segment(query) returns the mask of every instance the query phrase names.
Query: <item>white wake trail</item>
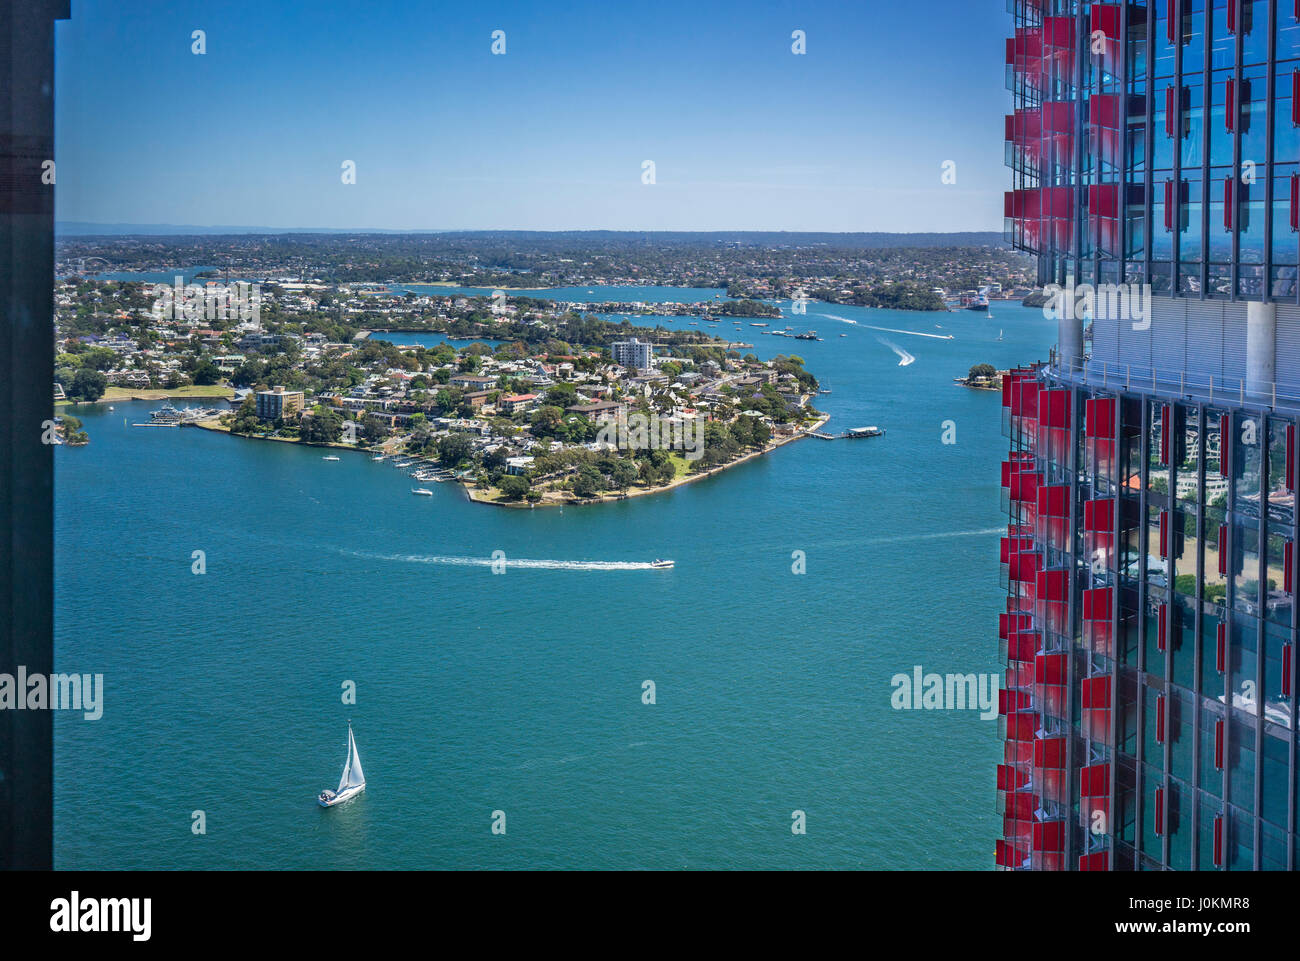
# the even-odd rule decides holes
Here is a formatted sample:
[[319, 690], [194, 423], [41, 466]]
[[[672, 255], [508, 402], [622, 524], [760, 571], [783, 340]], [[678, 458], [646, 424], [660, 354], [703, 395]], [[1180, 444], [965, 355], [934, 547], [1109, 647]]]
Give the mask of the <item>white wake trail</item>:
[[[515, 558], [507, 556], [499, 562], [506, 568], [582, 571], [628, 571], [653, 569], [649, 562], [595, 561], [567, 561], [563, 560]], [[411, 554], [387, 554], [348, 550], [340, 550], [342, 554], [365, 559], [418, 564], [481, 567], [492, 567], [495, 562], [491, 557], [475, 557]]]
[[900, 359], [899, 366], [907, 366], [915, 362], [916, 358], [912, 355], [887, 339], [878, 336], [876, 339], [881, 343], [891, 349]]
[[852, 319], [832, 314], [820, 314], [830, 319], [872, 330], [938, 339], [949, 340], [955, 339], [954, 335], [938, 335], [930, 333], [889, 328], [885, 328], [863, 323]]

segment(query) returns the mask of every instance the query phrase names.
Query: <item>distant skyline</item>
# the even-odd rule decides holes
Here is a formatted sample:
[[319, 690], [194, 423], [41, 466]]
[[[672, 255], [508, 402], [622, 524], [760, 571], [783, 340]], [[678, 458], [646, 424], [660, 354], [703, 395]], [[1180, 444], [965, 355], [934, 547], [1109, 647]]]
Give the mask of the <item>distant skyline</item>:
[[[105, 224], [264, 225], [270, 229], [397, 230], [701, 230], [949, 232], [999, 230], [1007, 178], [1002, 163], [1001, 116], [1009, 109], [1002, 60], [1007, 15], [1003, 2], [942, 0], [922, 5], [819, 3], [667, 3], [619, 9], [603, 3], [454, 5], [229, 2], [216, 7], [184, 0], [163, 10], [138, 0], [118, 4], [73, 0], [72, 18], [56, 26], [57, 220]], [[791, 53], [795, 29], [806, 34], [806, 54]], [[491, 53], [495, 30], [505, 31], [505, 55]], [[203, 30], [206, 54], [192, 54], [194, 30]], [[355, 183], [342, 183], [343, 161], [355, 162]], [[654, 185], [643, 184], [643, 161], [654, 162]], [[956, 183], [941, 180], [950, 161]]]

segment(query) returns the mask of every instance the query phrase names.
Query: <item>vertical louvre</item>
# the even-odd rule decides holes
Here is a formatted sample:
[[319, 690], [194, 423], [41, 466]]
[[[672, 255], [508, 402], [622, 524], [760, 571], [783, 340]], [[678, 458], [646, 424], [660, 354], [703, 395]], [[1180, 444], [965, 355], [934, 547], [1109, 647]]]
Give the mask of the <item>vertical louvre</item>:
[[1173, 429], [1173, 424], [1172, 420], [1173, 410], [1171, 405], [1165, 404], [1161, 409], [1160, 465], [1168, 466], [1170, 462], [1171, 446], [1171, 440]]
[[1293, 646], [1290, 642], [1282, 645], [1282, 668], [1281, 693], [1283, 697], [1290, 697], [1292, 692], [1292, 680]]
[[1214, 736], [1215, 740], [1214, 749], [1214, 762], [1216, 770], [1222, 770], [1224, 765], [1224, 729], [1225, 723], [1223, 719], [1219, 719], [1215, 721]]
[[1213, 827], [1214, 849], [1213, 853], [1215, 867], [1222, 867], [1223, 816], [1219, 815], [1214, 818]]
[[1217, 627], [1216, 642], [1216, 671], [1221, 674], [1225, 673], [1226, 665], [1227, 627], [1226, 622], [1220, 622]]
[[1156, 742], [1160, 744], [1165, 743], [1165, 735], [1166, 731], [1165, 718], [1165, 705], [1166, 699], [1164, 695], [1157, 695], [1156, 700]]
[[1157, 837], [1162, 837], [1164, 834], [1164, 788], [1157, 788], [1155, 792], [1155, 807], [1154, 832]]
[[1288, 491], [1294, 492], [1296, 488], [1295, 481], [1295, 447], [1296, 429], [1295, 425], [1291, 424], [1286, 427], [1286, 486]]
[[1169, 554], [1169, 513], [1166, 509], [1160, 512], [1159, 521], [1159, 555], [1161, 559], [1167, 559]]
[[1226, 478], [1231, 476], [1230, 465], [1232, 442], [1232, 436], [1231, 415], [1226, 413], [1220, 416], [1220, 443], [1219, 472], [1221, 476]]
[[1168, 618], [1168, 605], [1164, 603], [1160, 603], [1158, 611], [1158, 624], [1157, 647], [1158, 651], [1164, 652], [1167, 646]]

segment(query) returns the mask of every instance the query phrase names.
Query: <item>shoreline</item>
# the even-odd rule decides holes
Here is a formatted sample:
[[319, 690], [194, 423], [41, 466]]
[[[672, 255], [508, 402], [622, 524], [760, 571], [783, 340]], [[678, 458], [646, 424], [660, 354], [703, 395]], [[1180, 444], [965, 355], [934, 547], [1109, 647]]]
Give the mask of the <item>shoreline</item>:
[[[470, 481], [449, 481], [459, 485], [469, 503], [516, 509], [531, 509], [542, 507], [584, 506], [622, 501], [637, 497], [663, 493], [700, 480], [705, 479], [809, 436], [809, 432], [820, 430], [831, 417], [826, 415], [810, 426], [732, 461], [701, 473], [694, 473], [675, 478], [670, 484], [613, 494], [605, 493], [593, 498], [582, 499], [570, 498], [547, 500], [531, 503], [525, 500], [507, 501], [487, 499]], [[333, 442], [326, 443], [305, 441], [298, 438], [273, 437], [233, 433], [230, 428], [222, 425], [215, 418], [186, 425], [247, 440], [268, 441], [314, 447], [336, 449], [372, 454], [376, 449]]]
[[708, 478], [773, 451], [782, 446], [808, 437], [810, 431], [819, 430], [830, 418], [828, 414], [810, 426], [766, 446], [704, 472], [688, 474], [677, 478], [665, 485], [637, 490], [630, 489], [625, 493], [603, 493], [596, 497], [581, 499], [568, 497], [531, 503], [525, 500], [515, 501], [494, 500], [481, 496], [482, 492], [470, 486], [470, 482], [459, 481], [468, 501], [477, 504], [517, 509], [528, 509], [573, 506], [585, 506], [623, 501], [637, 497], [664, 493], [693, 482]]
[[231, 400], [234, 396], [234, 389], [214, 386], [200, 388], [188, 387], [168, 389], [164, 388], [123, 388], [114, 386], [107, 388], [101, 397], [93, 401], [77, 400], [54, 401], [56, 406], [84, 405], [88, 406], [136, 401], [153, 401], [169, 399], [204, 400]]

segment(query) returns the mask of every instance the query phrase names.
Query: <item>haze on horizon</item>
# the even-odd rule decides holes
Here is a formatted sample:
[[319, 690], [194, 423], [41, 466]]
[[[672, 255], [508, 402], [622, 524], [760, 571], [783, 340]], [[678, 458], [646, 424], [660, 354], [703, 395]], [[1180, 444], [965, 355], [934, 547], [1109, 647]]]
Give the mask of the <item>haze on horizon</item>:
[[[899, 232], [995, 231], [1000, 227], [1005, 184], [1000, 127], [1009, 102], [1000, 81], [1006, 15], [1002, 4], [938, 0], [920, 21], [914, 11], [876, 3], [684, 4], [622, 9], [584, 0], [561, 9], [535, 3], [421, 7], [385, 0], [361, 7], [330, 0], [316, 4], [235, 0], [220, 7], [184, 0], [162, 12], [144, 0], [74, 0], [72, 20], [57, 24], [56, 121], [57, 215], [60, 222], [345, 231], [548, 230]], [[792, 53], [792, 31], [804, 30], [807, 53]], [[505, 54], [492, 54], [495, 30], [505, 30]], [[355, 183], [343, 183], [343, 161], [355, 163]], [[204, 54], [194, 54], [194, 30], [203, 30]], [[654, 162], [654, 184], [643, 183], [646, 160]]]

